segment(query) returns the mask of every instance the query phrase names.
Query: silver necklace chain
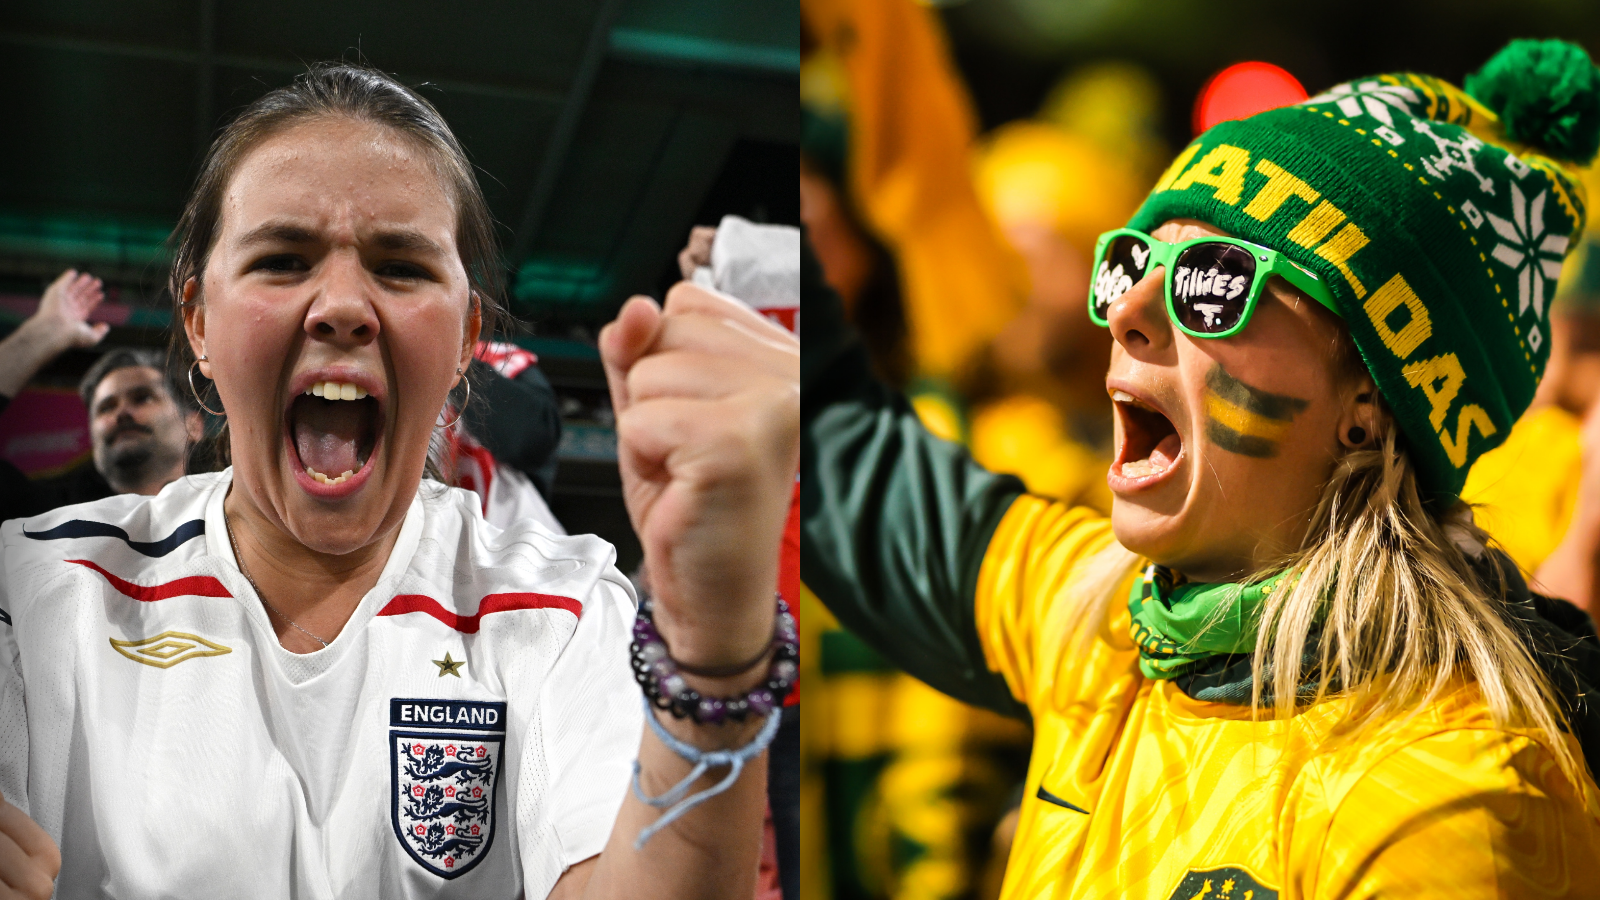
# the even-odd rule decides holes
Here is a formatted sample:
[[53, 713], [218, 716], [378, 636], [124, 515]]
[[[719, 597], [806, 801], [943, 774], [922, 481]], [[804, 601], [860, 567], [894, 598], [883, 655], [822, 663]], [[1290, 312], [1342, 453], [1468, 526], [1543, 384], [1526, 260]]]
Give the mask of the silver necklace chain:
[[236, 561], [240, 571], [251, 585], [266, 608], [288, 623], [292, 627], [321, 644], [326, 649], [330, 643], [299, 625], [270, 603], [263, 592], [246, 569], [236, 539], [226, 516], [224, 516], [225, 526]]

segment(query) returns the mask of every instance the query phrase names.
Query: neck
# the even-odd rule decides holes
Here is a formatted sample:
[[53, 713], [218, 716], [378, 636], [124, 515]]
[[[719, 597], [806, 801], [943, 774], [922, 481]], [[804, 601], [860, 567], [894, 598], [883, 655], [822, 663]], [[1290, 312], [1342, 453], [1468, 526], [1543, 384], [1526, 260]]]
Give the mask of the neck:
[[119, 494], [155, 495], [168, 484], [184, 476], [185, 462], [181, 459], [159, 472], [149, 473], [142, 471], [135, 473], [121, 473], [114, 470], [110, 473], [102, 473], [113, 490]]
[[364, 547], [343, 555], [324, 554], [307, 547], [262, 514], [241, 491], [230, 489], [223, 508], [236, 546], [239, 564], [258, 588], [281, 645], [292, 651], [304, 653], [323, 649], [323, 645], [309, 635], [330, 642], [341, 632], [363, 596], [375, 586], [398, 538], [398, 526]]

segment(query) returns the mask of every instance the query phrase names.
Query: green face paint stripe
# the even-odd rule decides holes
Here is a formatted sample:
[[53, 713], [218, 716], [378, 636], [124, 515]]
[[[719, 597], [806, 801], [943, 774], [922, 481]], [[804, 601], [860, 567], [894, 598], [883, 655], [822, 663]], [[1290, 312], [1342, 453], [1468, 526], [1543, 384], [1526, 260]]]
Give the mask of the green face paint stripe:
[[1257, 458], [1270, 458], [1276, 456], [1278, 447], [1277, 442], [1262, 437], [1242, 434], [1212, 419], [1206, 426], [1206, 436], [1209, 441], [1225, 450], [1241, 455]]
[[1284, 422], [1290, 421], [1309, 406], [1309, 401], [1291, 396], [1275, 394], [1252, 387], [1233, 377], [1218, 364], [1213, 366], [1207, 375], [1206, 384], [1208, 389], [1225, 401], [1241, 409], [1263, 417]]

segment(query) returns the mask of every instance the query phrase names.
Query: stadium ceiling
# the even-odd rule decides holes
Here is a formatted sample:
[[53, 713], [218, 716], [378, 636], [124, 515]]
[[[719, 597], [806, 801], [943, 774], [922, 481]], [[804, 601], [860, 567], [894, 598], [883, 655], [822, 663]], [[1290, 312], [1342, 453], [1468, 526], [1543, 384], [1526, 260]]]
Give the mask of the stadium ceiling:
[[630, 291], [651, 291], [711, 193], [735, 194], [734, 207], [769, 189], [730, 169], [781, 168], [770, 181], [781, 185], [776, 220], [789, 218], [798, 136], [799, 11], [794, 0], [504, 0], [498, 2], [245, 0], [9, 0], [0, 7], [0, 69], [8, 92], [0, 154], [0, 275], [88, 264], [133, 286], [158, 284], [162, 242], [175, 221], [202, 154], [220, 124], [260, 94], [293, 78], [310, 60], [362, 59], [422, 88], [450, 122], [472, 158], [502, 232], [516, 305], [524, 312], [585, 311], [584, 320], [606, 315]]

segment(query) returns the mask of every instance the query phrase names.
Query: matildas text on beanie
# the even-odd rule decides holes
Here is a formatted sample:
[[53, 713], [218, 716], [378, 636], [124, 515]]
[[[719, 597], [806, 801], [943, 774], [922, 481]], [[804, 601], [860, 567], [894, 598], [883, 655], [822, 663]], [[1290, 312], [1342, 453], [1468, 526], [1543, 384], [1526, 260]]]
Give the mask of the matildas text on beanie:
[[1586, 201], [1576, 168], [1591, 160], [1600, 146], [1600, 74], [1582, 48], [1560, 41], [1518, 40], [1507, 46], [1466, 82], [1465, 91], [1429, 75], [1389, 74], [1341, 84], [1305, 102], [1214, 126], [1181, 152], [1129, 224], [1146, 232], [1176, 217], [1197, 219], [1286, 254], [1328, 283], [1363, 360], [1397, 419], [1424, 489], [1435, 502], [1457, 496], [1476, 457], [1500, 444], [1531, 401], [1550, 354], [1549, 305], [1566, 255], [1584, 226]]

